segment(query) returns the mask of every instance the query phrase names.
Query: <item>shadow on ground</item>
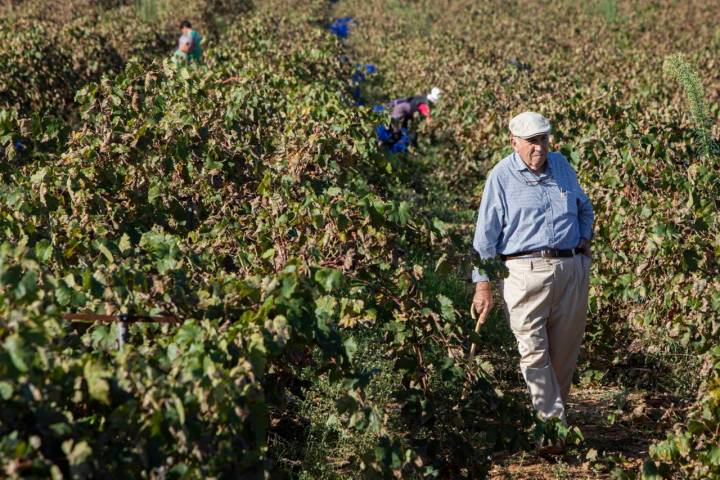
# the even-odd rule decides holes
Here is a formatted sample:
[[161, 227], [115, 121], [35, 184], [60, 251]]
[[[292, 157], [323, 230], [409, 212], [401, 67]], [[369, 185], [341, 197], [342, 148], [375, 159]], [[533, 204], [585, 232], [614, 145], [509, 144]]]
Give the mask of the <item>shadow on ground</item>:
[[571, 396], [568, 414], [569, 423], [580, 428], [586, 440], [580, 447], [569, 449], [564, 456], [550, 457], [541, 456], [532, 451], [524, 451], [510, 455], [500, 452], [495, 459], [495, 465], [489, 475], [489, 479], [534, 479], [583, 479], [634, 478], [634, 473], [640, 469], [647, 455], [649, 446], [655, 441], [664, 437], [664, 433], [682, 415], [683, 407], [677, 397], [671, 395], [627, 390], [616, 387], [575, 388]]

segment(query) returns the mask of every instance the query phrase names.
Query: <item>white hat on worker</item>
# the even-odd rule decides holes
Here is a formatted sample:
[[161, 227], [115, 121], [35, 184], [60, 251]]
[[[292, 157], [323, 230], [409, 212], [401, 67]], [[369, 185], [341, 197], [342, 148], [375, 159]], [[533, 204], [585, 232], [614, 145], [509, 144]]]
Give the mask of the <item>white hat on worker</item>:
[[519, 114], [510, 120], [509, 124], [509, 128], [512, 135], [519, 138], [525, 139], [533, 137], [537, 135], [550, 133], [551, 129], [551, 125], [548, 119], [535, 112], [527, 111]]
[[433, 87], [431, 91], [427, 96], [428, 101], [432, 103], [436, 103], [439, 99], [440, 95], [444, 92], [439, 88], [437, 87]]
[[188, 35], [181, 35], [178, 41], [178, 48], [179, 48], [186, 44], [189, 45], [193, 44], [192, 43], [192, 38]]

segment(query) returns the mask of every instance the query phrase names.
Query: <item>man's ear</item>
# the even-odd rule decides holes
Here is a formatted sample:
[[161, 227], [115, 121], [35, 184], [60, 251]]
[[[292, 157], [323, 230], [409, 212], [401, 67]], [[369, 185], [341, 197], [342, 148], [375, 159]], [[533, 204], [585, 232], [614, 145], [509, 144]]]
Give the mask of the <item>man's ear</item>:
[[513, 149], [513, 150], [517, 151], [517, 142], [516, 138], [512, 135], [510, 135], [510, 143]]

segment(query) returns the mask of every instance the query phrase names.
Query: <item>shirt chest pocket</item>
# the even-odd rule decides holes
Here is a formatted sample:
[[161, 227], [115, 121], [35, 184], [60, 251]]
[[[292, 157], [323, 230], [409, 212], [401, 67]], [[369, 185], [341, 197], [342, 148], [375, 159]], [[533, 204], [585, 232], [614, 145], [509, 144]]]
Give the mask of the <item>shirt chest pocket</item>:
[[557, 200], [555, 203], [557, 203], [561, 214], [566, 214], [577, 215], [579, 206], [578, 204], [579, 200], [578, 196], [575, 192], [558, 188], [555, 193]]

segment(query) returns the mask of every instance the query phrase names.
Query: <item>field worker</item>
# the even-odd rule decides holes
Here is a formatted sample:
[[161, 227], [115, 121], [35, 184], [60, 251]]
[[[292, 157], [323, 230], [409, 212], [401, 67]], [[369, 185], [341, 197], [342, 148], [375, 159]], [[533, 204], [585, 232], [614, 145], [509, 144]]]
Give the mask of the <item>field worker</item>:
[[179, 39], [178, 44], [178, 48], [173, 55], [172, 58], [173, 63], [180, 65], [185, 65], [190, 63], [190, 54], [192, 47], [192, 39], [186, 35], [182, 35]]
[[402, 129], [408, 129], [410, 122], [414, 120], [415, 113], [419, 113], [423, 117], [430, 118], [430, 104], [435, 104], [439, 100], [442, 90], [435, 86], [427, 96], [416, 96], [394, 100], [389, 104], [392, 130], [395, 136], [399, 138], [401, 134]]
[[[556, 417], [567, 425], [565, 408], [585, 327], [588, 300], [589, 274], [594, 213], [588, 197], [579, 185], [576, 173], [562, 154], [548, 151], [551, 124], [544, 116], [533, 112], [524, 112], [513, 118], [509, 124], [512, 153], [497, 164], [488, 175], [479, 210], [473, 245], [482, 260], [489, 260], [499, 255], [509, 271], [509, 276], [499, 284], [510, 327], [516, 338], [520, 355], [520, 367], [529, 391], [534, 409], [545, 419]], [[475, 290], [472, 307], [479, 315], [489, 312], [494, 305], [490, 280], [476, 268], [472, 271]], [[560, 453], [564, 448], [564, 441], [548, 448], [549, 453]]]
[[187, 20], [183, 20], [180, 24], [180, 30], [182, 34], [191, 38], [191, 50], [189, 53], [189, 60], [191, 61], [200, 62], [202, 55], [202, 49], [201, 45], [202, 39], [201, 35], [195, 30], [192, 27], [191, 23]]

